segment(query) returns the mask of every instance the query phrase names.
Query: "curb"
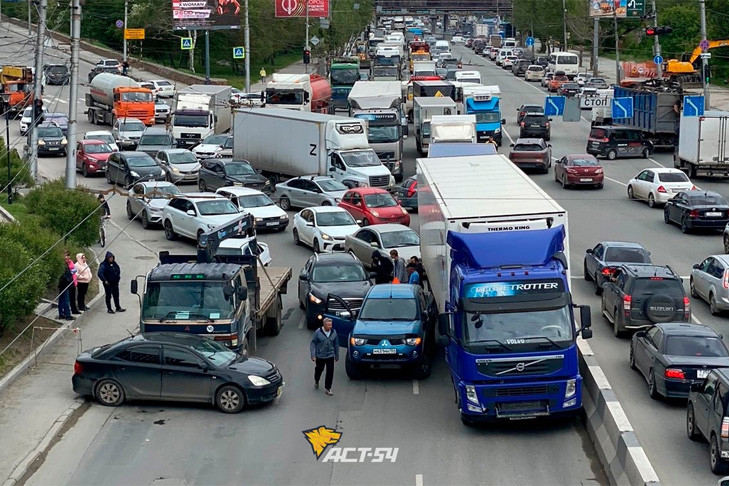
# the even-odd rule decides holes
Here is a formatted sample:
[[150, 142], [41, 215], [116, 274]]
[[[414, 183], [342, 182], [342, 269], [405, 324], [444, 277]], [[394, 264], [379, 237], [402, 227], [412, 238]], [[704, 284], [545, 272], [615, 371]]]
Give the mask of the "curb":
[[579, 338], [578, 343], [580, 372], [583, 378], [583, 401], [588, 433], [596, 449], [598, 457], [608, 477], [610, 484], [656, 486], [661, 484], [657, 474], [640, 443], [629, 420], [606, 377], [596, 360], [588, 343]]

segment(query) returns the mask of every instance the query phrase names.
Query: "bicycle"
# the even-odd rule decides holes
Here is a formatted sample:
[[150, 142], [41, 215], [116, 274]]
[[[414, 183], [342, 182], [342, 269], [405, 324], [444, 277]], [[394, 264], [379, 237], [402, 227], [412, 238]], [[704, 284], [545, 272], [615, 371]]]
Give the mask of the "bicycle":
[[109, 215], [104, 215], [100, 218], [99, 235], [99, 242], [102, 249], [105, 245], [106, 241], [106, 224], [110, 217]]

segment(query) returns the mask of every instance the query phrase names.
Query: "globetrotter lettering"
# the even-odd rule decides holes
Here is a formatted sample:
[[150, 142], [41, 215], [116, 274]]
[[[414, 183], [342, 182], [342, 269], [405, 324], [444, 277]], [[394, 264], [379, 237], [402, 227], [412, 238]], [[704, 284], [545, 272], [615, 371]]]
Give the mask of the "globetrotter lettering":
[[495, 282], [471, 285], [467, 292], [467, 298], [474, 298], [508, 297], [526, 293], [543, 292], [562, 292], [562, 285], [560, 281], [536, 282], [520, 282]]

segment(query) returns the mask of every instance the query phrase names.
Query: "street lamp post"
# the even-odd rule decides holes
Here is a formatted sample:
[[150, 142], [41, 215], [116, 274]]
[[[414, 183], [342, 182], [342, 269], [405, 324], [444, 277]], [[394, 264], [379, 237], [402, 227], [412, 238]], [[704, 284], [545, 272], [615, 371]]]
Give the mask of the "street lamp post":
[[2, 92], [0, 96], [2, 99], [2, 104], [5, 117], [5, 121], [6, 135], [5, 140], [7, 159], [7, 194], [8, 204], [12, 204], [12, 195], [11, 172], [10, 140], [9, 135], [9, 106], [11, 94], [7, 92]]

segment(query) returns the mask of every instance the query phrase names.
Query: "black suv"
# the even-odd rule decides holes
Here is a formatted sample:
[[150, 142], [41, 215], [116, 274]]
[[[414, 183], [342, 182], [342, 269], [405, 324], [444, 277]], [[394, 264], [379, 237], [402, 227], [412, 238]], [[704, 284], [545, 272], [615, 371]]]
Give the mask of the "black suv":
[[272, 187], [269, 180], [254, 169], [248, 161], [244, 160], [234, 160], [231, 158], [209, 158], [202, 161], [198, 174], [198, 187], [201, 192], [213, 192], [222, 187], [227, 187], [231, 186], [240, 187], [246, 187], [258, 190], [268, 194], [272, 193]]
[[627, 331], [647, 328], [658, 322], [689, 322], [691, 317], [689, 298], [684, 289], [680, 276], [671, 267], [646, 264], [626, 264], [618, 267], [613, 273], [609, 281], [603, 284], [602, 313], [613, 326], [614, 335], [619, 338]]
[[729, 368], [718, 368], [710, 371], [703, 383], [692, 383], [688, 399], [686, 421], [686, 429], [688, 437], [692, 440], [697, 441], [708, 438], [710, 453], [710, 464], [711, 470], [714, 474], [723, 475], [729, 472], [729, 461], [725, 458], [729, 457], [729, 407]]
[[52, 85], [64, 85], [69, 83], [70, 79], [70, 73], [68, 67], [64, 64], [50, 64], [44, 66], [43, 69], [46, 79], [46, 83]]
[[546, 141], [550, 141], [550, 122], [552, 119], [543, 114], [539, 114], [527, 113], [522, 119], [520, 123], [520, 131], [519, 138], [541, 138]]

